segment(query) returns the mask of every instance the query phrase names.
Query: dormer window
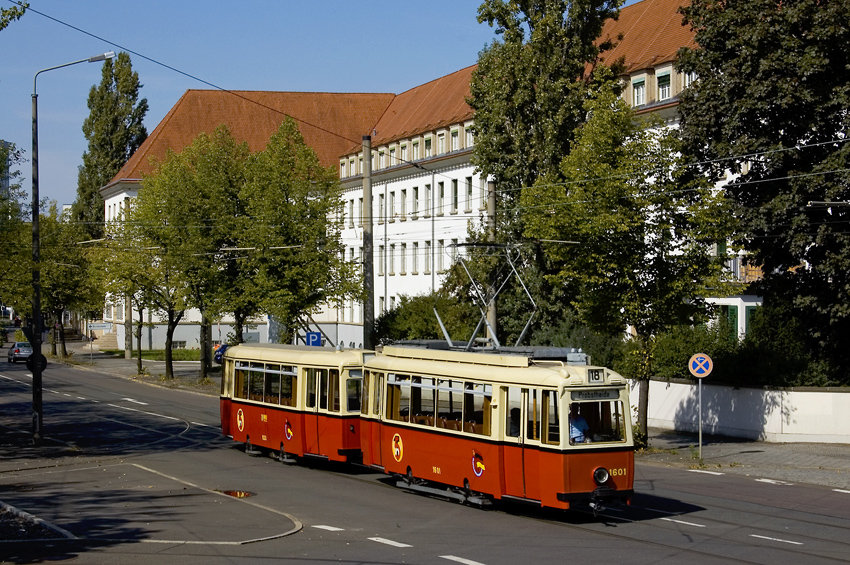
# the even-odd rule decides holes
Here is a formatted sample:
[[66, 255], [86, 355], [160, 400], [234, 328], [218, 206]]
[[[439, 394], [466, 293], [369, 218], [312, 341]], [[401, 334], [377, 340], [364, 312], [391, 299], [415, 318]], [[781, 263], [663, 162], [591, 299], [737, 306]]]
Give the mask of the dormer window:
[[645, 88], [645, 81], [642, 79], [632, 83], [633, 97], [633, 106], [636, 107], [644, 105], [646, 103]]
[[671, 96], [671, 76], [669, 72], [664, 74], [657, 76], [658, 98], [659, 101], [668, 100]]

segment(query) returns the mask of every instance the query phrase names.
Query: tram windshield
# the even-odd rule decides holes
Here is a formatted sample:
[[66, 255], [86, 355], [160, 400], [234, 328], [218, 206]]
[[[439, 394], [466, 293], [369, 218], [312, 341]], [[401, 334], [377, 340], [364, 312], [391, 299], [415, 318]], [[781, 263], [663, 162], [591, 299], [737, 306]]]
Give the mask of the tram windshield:
[[606, 400], [607, 401], [572, 402], [569, 406], [569, 440], [571, 445], [586, 443], [609, 442], [619, 442], [626, 441], [626, 414], [623, 409], [623, 403], [619, 400]]

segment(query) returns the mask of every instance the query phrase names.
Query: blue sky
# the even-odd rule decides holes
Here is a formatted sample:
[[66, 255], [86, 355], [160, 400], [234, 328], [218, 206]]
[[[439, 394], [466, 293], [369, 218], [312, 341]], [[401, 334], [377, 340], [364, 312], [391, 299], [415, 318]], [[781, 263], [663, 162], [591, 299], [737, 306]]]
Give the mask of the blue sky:
[[[475, 63], [480, 50], [496, 36], [491, 27], [476, 22], [479, 0], [432, 0], [428, 2], [328, 1], [319, 3], [278, 0], [225, 1], [217, 0], [148, 0], [142, 3], [119, 0], [30, 0], [34, 10], [104, 39], [97, 39], [31, 11], [0, 33], [0, 48], [5, 55], [0, 64], [0, 138], [15, 143], [30, 156], [33, 76], [39, 70], [110, 51], [131, 50], [224, 89], [341, 92], [401, 92]], [[78, 167], [87, 145], [80, 126], [88, 114], [86, 102], [90, 88], [101, 81], [101, 63], [85, 63], [40, 74], [38, 84], [40, 194], [66, 205], [75, 199]], [[138, 56], [131, 57], [150, 107], [144, 124], [150, 133], [187, 89], [210, 87]], [[31, 164], [21, 166], [26, 191], [30, 191]], [[0, 0], [3, 7], [12, 7], [10, 0]]]

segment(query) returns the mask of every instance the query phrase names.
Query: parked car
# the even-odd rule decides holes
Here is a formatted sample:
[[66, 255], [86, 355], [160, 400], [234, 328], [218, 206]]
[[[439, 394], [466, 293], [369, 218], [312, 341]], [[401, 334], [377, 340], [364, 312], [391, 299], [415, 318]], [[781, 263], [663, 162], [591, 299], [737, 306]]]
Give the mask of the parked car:
[[33, 352], [31, 344], [27, 342], [14, 342], [9, 349], [7, 356], [9, 362], [14, 363], [20, 360], [26, 360]]

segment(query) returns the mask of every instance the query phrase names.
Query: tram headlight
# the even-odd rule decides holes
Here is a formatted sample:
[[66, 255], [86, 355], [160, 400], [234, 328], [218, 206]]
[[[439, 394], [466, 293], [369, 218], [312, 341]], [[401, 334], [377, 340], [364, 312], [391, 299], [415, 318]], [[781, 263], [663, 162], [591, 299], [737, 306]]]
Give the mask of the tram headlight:
[[602, 485], [609, 481], [610, 475], [607, 469], [603, 467], [597, 467], [593, 472], [593, 476], [594, 480], [598, 485]]

